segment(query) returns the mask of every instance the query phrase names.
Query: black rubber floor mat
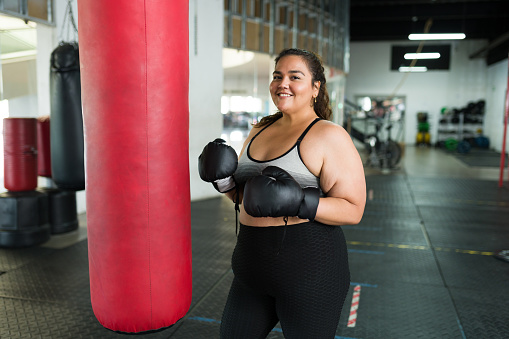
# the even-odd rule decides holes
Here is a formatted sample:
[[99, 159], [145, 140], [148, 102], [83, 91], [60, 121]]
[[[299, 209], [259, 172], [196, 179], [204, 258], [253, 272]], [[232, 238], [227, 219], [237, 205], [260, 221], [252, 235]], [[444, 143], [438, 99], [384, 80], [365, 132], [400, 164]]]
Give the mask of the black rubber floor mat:
[[[497, 152], [488, 150], [473, 150], [466, 154], [454, 154], [455, 157], [464, 163], [469, 166], [476, 167], [500, 167], [501, 154]], [[505, 163], [506, 167], [508, 163], [508, 158], [506, 154]]]

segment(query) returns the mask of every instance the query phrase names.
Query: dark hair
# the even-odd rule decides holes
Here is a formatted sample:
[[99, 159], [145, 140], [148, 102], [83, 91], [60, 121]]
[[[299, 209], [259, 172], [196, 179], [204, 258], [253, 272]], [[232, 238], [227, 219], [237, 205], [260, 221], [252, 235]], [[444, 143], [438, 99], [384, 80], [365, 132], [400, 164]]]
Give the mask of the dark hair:
[[[314, 104], [314, 110], [319, 117], [326, 120], [330, 120], [332, 116], [332, 111], [329, 100], [330, 101], [326, 85], [326, 79], [322, 62], [319, 56], [312, 52], [306, 50], [294, 48], [282, 50], [275, 60], [276, 66], [281, 58], [291, 55], [299, 56], [304, 60], [312, 75], [311, 81], [312, 85], [317, 81], [321, 83], [318, 95]], [[282, 117], [282, 112], [279, 111], [263, 118], [254, 127], [261, 127], [273, 122]]]

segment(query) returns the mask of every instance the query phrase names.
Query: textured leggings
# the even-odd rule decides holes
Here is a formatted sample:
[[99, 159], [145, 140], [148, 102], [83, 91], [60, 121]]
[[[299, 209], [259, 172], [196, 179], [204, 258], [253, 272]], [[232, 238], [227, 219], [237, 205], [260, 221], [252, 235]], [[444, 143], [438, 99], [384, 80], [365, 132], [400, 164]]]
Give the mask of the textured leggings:
[[253, 227], [241, 225], [232, 260], [234, 278], [222, 317], [220, 334], [221, 339], [240, 339], [265, 338], [279, 320], [285, 338], [318, 338], [323, 339], [334, 338], [345, 298], [348, 292], [350, 280], [346, 243], [341, 228], [337, 226], [330, 226], [315, 222], [307, 222], [288, 226], [283, 240], [284, 227]]

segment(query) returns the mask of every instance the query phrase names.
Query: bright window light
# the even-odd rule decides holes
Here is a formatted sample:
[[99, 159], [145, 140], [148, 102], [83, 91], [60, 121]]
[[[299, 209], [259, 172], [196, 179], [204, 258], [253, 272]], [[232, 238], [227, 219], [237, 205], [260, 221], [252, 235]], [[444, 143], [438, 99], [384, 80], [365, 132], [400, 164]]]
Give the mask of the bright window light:
[[243, 137], [243, 135], [242, 131], [238, 130], [235, 130], [230, 133], [230, 140], [233, 141], [242, 141]]
[[240, 112], [244, 111], [244, 106], [245, 108], [244, 102], [244, 98], [240, 96], [232, 96], [230, 99], [230, 111], [235, 112]]
[[228, 97], [222, 97], [222, 107], [221, 109], [224, 115], [229, 112], [245, 112], [254, 113], [262, 111], [262, 99], [249, 96], [247, 97], [237, 96], [233, 96], [228, 99]]
[[419, 59], [437, 59], [441, 57], [440, 53], [435, 52], [433, 53], [406, 53], [404, 56], [404, 58], [408, 60]]
[[425, 72], [427, 71], [427, 67], [422, 66], [414, 67], [405, 67], [401, 66], [403, 67], [399, 67], [399, 72]]
[[411, 34], [408, 36], [409, 40], [458, 40], [465, 39], [466, 35], [462, 33], [445, 33], [441, 34]]
[[262, 103], [261, 99], [248, 96], [250, 97], [245, 98], [245, 103], [244, 101], [245, 108], [244, 110], [251, 113], [260, 112], [261, 112], [262, 108]]
[[229, 97], [225, 96], [222, 96], [221, 99], [221, 113], [223, 114], [227, 114], [230, 110], [230, 101]]
[[372, 109], [372, 105], [371, 98], [369, 97], [366, 97], [362, 98], [362, 105], [361, 105], [363, 110], [366, 111], [366, 112], [371, 110]]

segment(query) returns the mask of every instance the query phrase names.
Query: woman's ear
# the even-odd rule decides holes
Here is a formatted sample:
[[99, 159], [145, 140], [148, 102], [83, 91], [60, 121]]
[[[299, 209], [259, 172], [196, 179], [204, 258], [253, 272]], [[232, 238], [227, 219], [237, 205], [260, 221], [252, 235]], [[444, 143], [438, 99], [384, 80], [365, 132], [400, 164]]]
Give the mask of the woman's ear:
[[318, 96], [319, 91], [321, 86], [321, 82], [319, 81], [315, 81], [313, 86], [314, 88], [314, 95], [317, 96]]

